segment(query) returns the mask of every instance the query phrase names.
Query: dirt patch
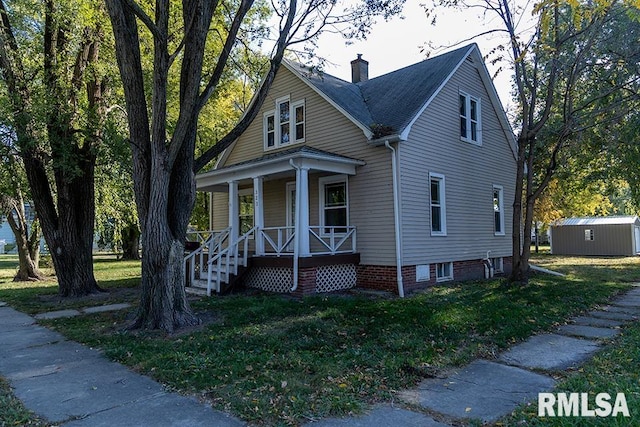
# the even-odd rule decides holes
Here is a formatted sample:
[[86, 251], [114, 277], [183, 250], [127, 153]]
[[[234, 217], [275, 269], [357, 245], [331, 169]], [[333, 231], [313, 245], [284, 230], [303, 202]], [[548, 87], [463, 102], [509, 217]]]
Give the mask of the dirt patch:
[[38, 296], [38, 301], [43, 305], [50, 308], [69, 308], [73, 307], [78, 308], [89, 307], [117, 303], [128, 302], [130, 303], [139, 301], [141, 291], [139, 287], [129, 288], [131, 287], [123, 287], [121, 288], [111, 288], [103, 292], [96, 293], [80, 297], [69, 297], [63, 298], [57, 294], [41, 295]]

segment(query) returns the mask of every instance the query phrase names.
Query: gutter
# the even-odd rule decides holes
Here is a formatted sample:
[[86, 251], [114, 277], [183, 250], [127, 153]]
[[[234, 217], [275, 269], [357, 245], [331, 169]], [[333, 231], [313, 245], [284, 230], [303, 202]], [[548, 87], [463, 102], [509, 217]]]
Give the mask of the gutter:
[[[384, 140], [384, 146], [391, 151], [393, 184], [394, 210], [395, 244], [396, 256], [396, 274], [399, 298], [404, 298], [404, 290], [402, 274], [402, 264], [401, 241], [400, 212], [399, 190], [398, 167], [397, 168], [398, 159], [397, 161], [398, 154], [397, 150], [392, 147], [390, 143], [390, 139]], [[400, 140], [398, 139], [392, 142], [397, 142]], [[373, 142], [377, 144], [374, 140]]]
[[[406, 139], [402, 138], [402, 136], [398, 134], [393, 134], [370, 140], [367, 143], [372, 146], [387, 146], [387, 143], [395, 143], [406, 140]], [[394, 151], [393, 148], [392, 151]]]

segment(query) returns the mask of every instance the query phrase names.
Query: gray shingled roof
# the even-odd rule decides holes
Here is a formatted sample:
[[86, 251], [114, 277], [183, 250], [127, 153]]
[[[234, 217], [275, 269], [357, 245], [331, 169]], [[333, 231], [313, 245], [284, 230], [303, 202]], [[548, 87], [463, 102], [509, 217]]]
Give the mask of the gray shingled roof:
[[421, 62], [366, 81], [353, 84], [325, 73], [319, 74], [302, 74], [306, 79], [314, 86], [363, 125], [373, 130], [371, 125], [380, 125], [388, 128], [394, 133], [401, 133], [425, 104], [468, 53], [473, 44], [471, 44]]

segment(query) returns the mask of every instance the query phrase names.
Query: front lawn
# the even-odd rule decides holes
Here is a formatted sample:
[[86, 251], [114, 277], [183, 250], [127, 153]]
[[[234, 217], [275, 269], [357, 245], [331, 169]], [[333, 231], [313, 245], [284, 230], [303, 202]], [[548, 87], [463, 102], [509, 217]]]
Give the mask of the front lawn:
[[[640, 281], [640, 258], [591, 258], [584, 262], [579, 258], [546, 256], [535, 257], [534, 264], [568, 273], [566, 278], [536, 274], [526, 287], [509, 287], [500, 280], [444, 284], [404, 299], [356, 292], [311, 297], [300, 300], [284, 296], [250, 292], [242, 295], [206, 298], [192, 302], [193, 307], [207, 323], [203, 327], [168, 337], [157, 333], [123, 332], [134, 310], [49, 321], [45, 323], [73, 339], [104, 350], [107, 356], [155, 378], [171, 388], [200, 396], [220, 408], [256, 425], [299, 424], [312, 419], [361, 411], [369, 403], [394, 400], [397, 391], [413, 387], [423, 378], [479, 357], [490, 358], [506, 348], [536, 332], [550, 329], [573, 315], [586, 310], [628, 287], [628, 282]], [[13, 298], [11, 305], [37, 313], [37, 295], [50, 289], [31, 283], [35, 293]], [[16, 289], [5, 290], [0, 278], [0, 300], [9, 301]], [[97, 260], [96, 272], [119, 266]]]

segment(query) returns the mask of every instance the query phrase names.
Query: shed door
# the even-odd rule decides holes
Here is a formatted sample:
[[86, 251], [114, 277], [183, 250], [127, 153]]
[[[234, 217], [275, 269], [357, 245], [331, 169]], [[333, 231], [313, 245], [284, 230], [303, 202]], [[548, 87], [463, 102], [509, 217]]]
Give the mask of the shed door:
[[636, 254], [639, 253], [640, 253], [640, 227], [636, 226], [635, 229], [635, 250]]

